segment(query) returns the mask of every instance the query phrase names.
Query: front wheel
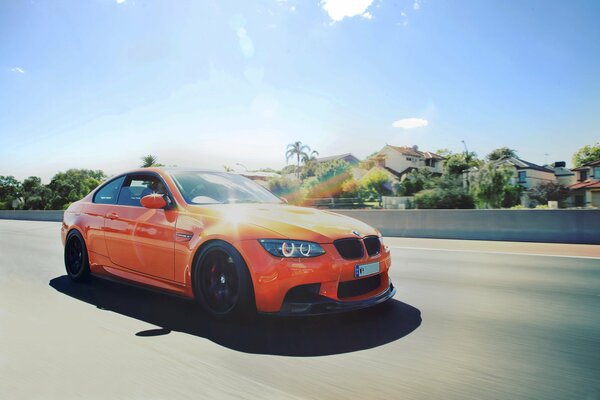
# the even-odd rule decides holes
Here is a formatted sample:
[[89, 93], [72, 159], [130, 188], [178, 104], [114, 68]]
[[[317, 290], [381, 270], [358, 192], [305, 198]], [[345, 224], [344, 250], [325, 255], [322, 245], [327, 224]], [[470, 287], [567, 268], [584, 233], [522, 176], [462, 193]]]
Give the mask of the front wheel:
[[205, 311], [215, 318], [241, 317], [252, 317], [256, 312], [252, 283], [249, 271], [242, 257], [234, 247], [224, 242], [219, 241], [210, 243], [202, 249], [194, 265], [193, 276], [193, 287], [196, 298]]
[[90, 276], [90, 271], [88, 255], [84, 240], [81, 234], [77, 231], [73, 229], [67, 236], [64, 254], [64, 260], [67, 274], [72, 281], [80, 282], [85, 280]]

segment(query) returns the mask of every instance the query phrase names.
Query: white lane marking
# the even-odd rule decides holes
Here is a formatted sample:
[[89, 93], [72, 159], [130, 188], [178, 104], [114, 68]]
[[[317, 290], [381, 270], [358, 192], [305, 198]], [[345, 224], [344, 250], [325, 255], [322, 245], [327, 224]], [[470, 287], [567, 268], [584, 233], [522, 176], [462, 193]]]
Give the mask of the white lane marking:
[[508, 252], [496, 251], [474, 250], [449, 249], [435, 248], [420, 247], [402, 246], [392, 246], [388, 245], [389, 248], [401, 249], [416, 250], [444, 251], [451, 252], [462, 252], [466, 253], [487, 254], [493, 254], [525, 256], [547, 257], [551, 257], [574, 258], [600, 260], [600, 257], [583, 256], [563, 255], [548, 254], [530, 253]]

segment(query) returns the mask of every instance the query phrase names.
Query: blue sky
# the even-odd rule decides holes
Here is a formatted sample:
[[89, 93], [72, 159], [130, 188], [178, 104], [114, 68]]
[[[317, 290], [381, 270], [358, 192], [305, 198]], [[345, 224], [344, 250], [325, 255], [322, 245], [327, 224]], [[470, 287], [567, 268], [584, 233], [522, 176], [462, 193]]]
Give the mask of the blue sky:
[[180, 1], [108, 0], [70, 1], [0, 1], [0, 175], [40, 176], [46, 181], [57, 171], [72, 167], [102, 169], [110, 174], [138, 166], [141, 155], [153, 153], [165, 164], [215, 168], [240, 163], [250, 168], [283, 167], [286, 144], [299, 139], [324, 155], [351, 152], [362, 158], [387, 144], [414, 145], [431, 152], [444, 147], [456, 152], [464, 150], [461, 140], [481, 156], [502, 145], [516, 149], [523, 159], [539, 163], [570, 159], [576, 149], [600, 140], [600, 1], [520, 1], [348, 0]]

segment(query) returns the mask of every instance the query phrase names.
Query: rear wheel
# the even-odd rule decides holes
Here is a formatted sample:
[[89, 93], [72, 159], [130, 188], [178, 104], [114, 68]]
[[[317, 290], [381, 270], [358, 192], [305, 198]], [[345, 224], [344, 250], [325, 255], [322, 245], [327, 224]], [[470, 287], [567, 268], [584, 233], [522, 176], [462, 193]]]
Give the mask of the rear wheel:
[[219, 241], [210, 243], [202, 250], [194, 266], [193, 282], [196, 299], [207, 312], [216, 318], [239, 317], [250, 317], [256, 313], [253, 290], [250, 274], [243, 259], [237, 250], [227, 243]]
[[90, 273], [89, 263], [87, 249], [83, 238], [79, 232], [73, 229], [67, 236], [64, 254], [64, 260], [67, 274], [71, 280], [78, 282], [86, 280], [89, 277]]

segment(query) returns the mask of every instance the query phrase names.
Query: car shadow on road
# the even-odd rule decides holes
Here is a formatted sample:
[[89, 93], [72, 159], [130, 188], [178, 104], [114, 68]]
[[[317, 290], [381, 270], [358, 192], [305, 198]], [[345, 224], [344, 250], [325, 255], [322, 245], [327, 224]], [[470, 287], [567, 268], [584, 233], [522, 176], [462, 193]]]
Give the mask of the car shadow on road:
[[234, 350], [250, 353], [289, 356], [318, 356], [345, 353], [377, 347], [397, 340], [413, 332], [421, 323], [421, 313], [417, 308], [394, 299], [370, 309], [326, 316], [286, 318], [263, 316], [249, 322], [227, 321], [215, 321], [202, 312], [195, 302], [166, 294], [96, 278], [84, 283], [74, 283], [65, 275], [50, 280], [49, 285], [57, 291], [105, 310], [147, 322], [161, 328], [139, 332], [135, 335], [143, 337], [163, 335], [176, 331], [208, 339], [218, 344]]

